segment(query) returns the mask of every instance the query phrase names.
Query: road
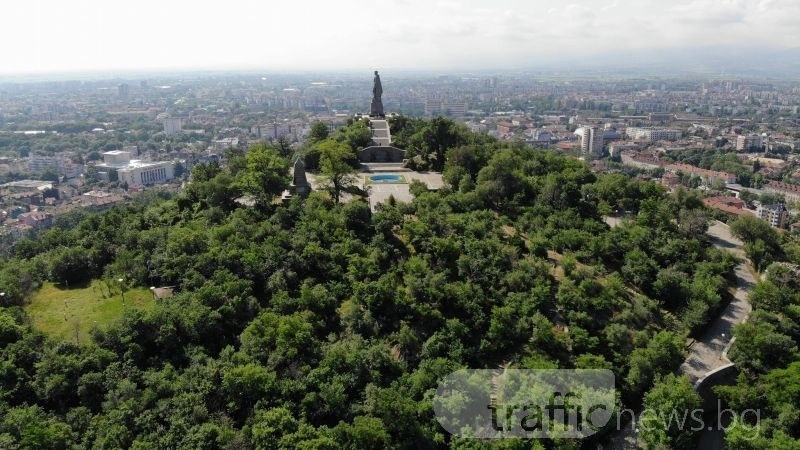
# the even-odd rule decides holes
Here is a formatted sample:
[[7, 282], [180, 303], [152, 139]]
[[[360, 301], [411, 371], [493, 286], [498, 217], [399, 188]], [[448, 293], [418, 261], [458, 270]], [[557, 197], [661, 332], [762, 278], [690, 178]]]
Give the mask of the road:
[[[729, 251], [742, 260], [735, 268], [736, 288], [733, 298], [723, 311], [709, 326], [704, 334], [691, 345], [688, 356], [679, 368], [679, 373], [688, 375], [693, 384], [708, 372], [730, 363], [725, 354], [732, 338], [732, 329], [734, 325], [744, 322], [750, 314], [752, 308], [747, 299], [750, 290], [756, 281], [743, 250], [743, 242], [732, 235], [728, 226], [722, 222], [714, 221], [710, 225], [707, 233], [716, 247]], [[610, 449], [634, 449], [644, 447], [638, 440], [636, 434], [630, 424], [610, 440]], [[721, 444], [723, 436], [721, 432], [704, 432], [700, 438], [699, 449], [722, 448]]]

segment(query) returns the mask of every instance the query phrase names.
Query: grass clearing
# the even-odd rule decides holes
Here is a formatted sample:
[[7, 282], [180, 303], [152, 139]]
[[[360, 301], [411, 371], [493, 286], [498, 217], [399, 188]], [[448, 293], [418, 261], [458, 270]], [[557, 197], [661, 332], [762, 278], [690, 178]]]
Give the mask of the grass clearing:
[[89, 332], [92, 327], [106, 325], [121, 317], [125, 308], [149, 309], [154, 303], [153, 295], [147, 288], [135, 288], [124, 291], [124, 302], [119, 288], [112, 286], [110, 293], [105, 281], [94, 280], [88, 285], [83, 287], [64, 289], [52, 283], [45, 283], [39, 291], [35, 293], [25, 309], [31, 318], [35, 328], [54, 338], [80, 343], [89, 342]]

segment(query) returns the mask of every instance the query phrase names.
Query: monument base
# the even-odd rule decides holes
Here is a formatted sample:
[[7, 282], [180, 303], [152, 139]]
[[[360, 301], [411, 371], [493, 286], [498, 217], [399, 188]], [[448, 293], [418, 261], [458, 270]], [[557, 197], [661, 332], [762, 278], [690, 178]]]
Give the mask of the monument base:
[[371, 108], [370, 117], [378, 117], [385, 118], [385, 115], [383, 107], [382, 102], [381, 100], [373, 100], [371, 104]]

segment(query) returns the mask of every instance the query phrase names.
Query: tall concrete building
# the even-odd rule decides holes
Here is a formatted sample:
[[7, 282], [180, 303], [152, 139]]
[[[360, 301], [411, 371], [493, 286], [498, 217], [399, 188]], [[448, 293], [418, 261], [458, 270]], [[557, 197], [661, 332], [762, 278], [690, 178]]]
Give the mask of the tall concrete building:
[[46, 171], [51, 170], [57, 173], [67, 179], [75, 178], [79, 176], [83, 173], [83, 165], [74, 163], [68, 158], [63, 155], [48, 156], [32, 154], [28, 158], [28, 170], [32, 173], [40, 174]]
[[452, 117], [462, 117], [466, 115], [467, 107], [466, 103], [450, 102], [438, 99], [430, 99], [425, 101], [424, 106], [424, 111], [426, 115], [444, 115]]
[[172, 135], [179, 134], [182, 130], [182, 118], [164, 118], [163, 121], [164, 132], [168, 135]]
[[778, 204], [768, 205], [762, 205], [758, 207], [757, 213], [759, 218], [768, 222], [772, 226], [778, 228], [786, 228], [788, 223], [789, 215], [785, 204], [779, 203]]
[[585, 126], [577, 129], [574, 133], [580, 137], [581, 151], [584, 155], [591, 155], [599, 157], [603, 155], [603, 145], [604, 143], [603, 139], [604, 131], [594, 126]]

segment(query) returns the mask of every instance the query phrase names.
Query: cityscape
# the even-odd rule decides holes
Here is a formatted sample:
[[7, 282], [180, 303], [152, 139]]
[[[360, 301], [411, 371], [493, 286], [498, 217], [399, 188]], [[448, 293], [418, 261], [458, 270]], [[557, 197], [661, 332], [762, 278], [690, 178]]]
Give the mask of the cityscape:
[[0, 73], [0, 449], [516, 449], [800, 449], [800, 27], [800, 5], [784, 0], [571, 1], [423, 2], [255, 2], [232, 0], [229, 5], [35, 1], [6, 7], [0, 25]]
[[[657, 180], [671, 191], [679, 187], [703, 190], [707, 206], [729, 214], [751, 214], [770, 221], [782, 229], [800, 230], [796, 217], [800, 195], [800, 167], [797, 156], [800, 146], [800, 83], [761, 79], [684, 79], [632, 78], [612, 80], [586, 78], [573, 80], [522, 74], [485, 76], [450, 74], [424, 77], [388, 77], [385, 108], [393, 114], [411, 117], [447, 117], [476, 133], [484, 133], [497, 139], [560, 152], [583, 159], [598, 173], [627, 173]], [[177, 192], [187, 180], [193, 165], [225, 160], [226, 150], [263, 142], [302, 149], [314, 123], [323, 123], [332, 131], [345, 127], [352, 118], [365, 111], [370, 98], [369, 77], [352, 75], [282, 76], [228, 75], [159, 79], [81, 81], [2, 84], [0, 98], [3, 150], [0, 171], [3, 207], [2, 235], [6, 242], [53, 223], [53, 218], [76, 208], [103, 209], [131, 199], [136, 193], [155, 186]]]

